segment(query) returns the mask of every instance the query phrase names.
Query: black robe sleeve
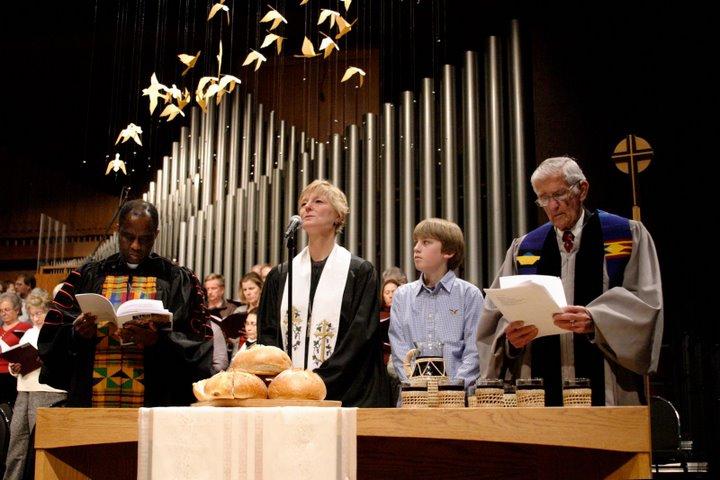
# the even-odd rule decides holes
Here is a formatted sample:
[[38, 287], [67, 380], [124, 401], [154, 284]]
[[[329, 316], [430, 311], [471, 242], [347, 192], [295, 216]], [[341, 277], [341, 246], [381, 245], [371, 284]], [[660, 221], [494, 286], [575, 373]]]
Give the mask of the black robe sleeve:
[[[377, 275], [373, 264], [353, 255], [351, 262], [342, 301], [337, 343], [332, 355], [314, 371], [323, 378], [327, 388], [327, 400], [341, 400], [344, 407], [390, 407], [389, 383], [382, 358], [382, 346], [378, 315]], [[260, 343], [282, 347], [280, 323], [282, 295], [288, 267], [284, 264], [270, 271], [263, 289], [258, 316], [260, 324]], [[314, 302], [320, 301], [322, 292], [317, 292]]]

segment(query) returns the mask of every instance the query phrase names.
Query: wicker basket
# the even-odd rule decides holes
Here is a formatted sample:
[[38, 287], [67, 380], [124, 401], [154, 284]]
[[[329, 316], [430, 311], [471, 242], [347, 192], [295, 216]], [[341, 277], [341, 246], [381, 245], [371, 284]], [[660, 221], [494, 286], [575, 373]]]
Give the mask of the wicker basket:
[[403, 385], [400, 393], [402, 402], [401, 405], [402, 408], [428, 408], [428, 394], [427, 387], [419, 386], [409, 386]]
[[503, 403], [506, 408], [513, 407], [517, 407], [517, 397], [516, 393], [504, 393], [503, 396]]
[[591, 406], [592, 400], [592, 392], [590, 388], [565, 388], [563, 391], [563, 405], [567, 407], [587, 407]]
[[504, 407], [503, 398], [504, 390], [501, 388], [476, 388], [475, 394], [476, 404], [478, 408]]
[[439, 407], [446, 408], [465, 408], [465, 394], [464, 385], [439, 385], [438, 390]]
[[545, 394], [544, 389], [536, 389], [517, 389], [516, 394], [518, 407], [545, 407]]

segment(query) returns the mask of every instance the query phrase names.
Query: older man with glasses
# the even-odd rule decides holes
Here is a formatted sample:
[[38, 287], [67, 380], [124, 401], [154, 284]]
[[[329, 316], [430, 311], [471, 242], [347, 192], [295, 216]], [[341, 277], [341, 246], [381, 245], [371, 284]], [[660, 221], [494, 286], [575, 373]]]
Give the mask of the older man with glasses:
[[[570, 157], [548, 158], [538, 166], [530, 179], [537, 197], [536, 204], [544, 210], [550, 222], [513, 241], [498, 275], [537, 274], [561, 277], [568, 305], [554, 315], [554, 323], [568, 333], [537, 338], [538, 330], [529, 318], [524, 322], [508, 322], [490, 300], [486, 301], [478, 330], [481, 376], [493, 378], [503, 374], [506, 366], [514, 376], [545, 378], [547, 405], [562, 405], [562, 380], [580, 377], [592, 379], [592, 405], [630, 405], [646, 403], [643, 376], [657, 369], [663, 323], [663, 304], [659, 265], [653, 240], [641, 223], [599, 210], [592, 212], [583, 207], [590, 185], [577, 163]], [[500, 281], [496, 278], [493, 287], [497, 288]]]

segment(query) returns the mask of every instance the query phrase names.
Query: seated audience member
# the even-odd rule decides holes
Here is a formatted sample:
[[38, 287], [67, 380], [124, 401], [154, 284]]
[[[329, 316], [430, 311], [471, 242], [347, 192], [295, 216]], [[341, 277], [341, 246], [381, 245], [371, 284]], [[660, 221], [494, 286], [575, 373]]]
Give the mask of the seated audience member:
[[233, 301], [225, 298], [225, 280], [222, 275], [215, 273], [211, 273], [205, 277], [204, 282], [205, 289], [207, 293], [207, 301], [208, 313], [222, 319], [233, 312], [239, 305]]
[[[347, 250], [336, 243], [336, 236], [342, 229], [349, 211], [346, 196], [341, 190], [324, 180], [316, 180], [303, 189], [299, 197], [298, 207], [308, 239], [308, 245], [293, 260], [292, 328], [293, 340], [290, 350], [294, 366], [315, 371], [323, 380], [327, 389], [327, 400], [341, 400], [344, 407], [389, 407], [390, 400], [388, 379], [382, 360], [382, 347], [378, 317], [377, 274], [372, 263], [353, 255]], [[284, 263], [271, 269], [264, 287], [258, 317], [260, 328], [260, 344], [279, 346], [287, 351], [288, 264]]]
[[[12, 375], [17, 377], [17, 398], [14, 406], [10, 429], [10, 438], [4, 480], [22, 480], [29, 448], [35, 448], [29, 443], [30, 435], [34, 428], [37, 408], [44, 407], [50, 407], [66, 399], [66, 392], [43, 384], [39, 382], [40, 368], [22, 374], [23, 365], [19, 363], [10, 363], [9, 368]], [[35, 288], [26, 299], [26, 306], [33, 325], [20, 339], [19, 345], [29, 344], [36, 348], [39, 332], [43, 324], [51, 302], [46, 292]]]
[[448, 377], [463, 380], [466, 389], [475, 383], [479, 372], [476, 338], [478, 320], [483, 303], [482, 294], [476, 286], [457, 277], [454, 272], [462, 263], [464, 256], [464, 240], [462, 230], [454, 223], [443, 219], [431, 218], [418, 223], [413, 233], [415, 244], [413, 251], [415, 267], [421, 272], [420, 278], [413, 282], [400, 286], [395, 293], [391, 309], [389, 333], [393, 365], [400, 380], [406, 380], [407, 376], [403, 368], [406, 353], [414, 347], [415, 342], [431, 341], [442, 342], [445, 370]]
[[[202, 286], [191, 271], [151, 252], [158, 233], [158, 212], [154, 205], [140, 200], [132, 200], [121, 206], [117, 224], [119, 252], [103, 260], [89, 262], [69, 275], [57, 296], [39, 336], [38, 348], [43, 364], [39, 381], [68, 392], [68, 405], [76, 407], [126, 407], [187, 405], [194, 402], [192, 382], [211, 376], [212, 354], [211, 330]], [[129, 323], [119, 330], [113, 322], [98, 324], [93, 312], [81, 312], [75, 296], [80, 293], [95, 293], [104, 295], [115, 307], [130, 299], [158, 299], [173, 313], [172, 329], [154, 324]]]
[[[510, 323], [491, 302], [486, 302], [478, 331], [478, 348], [484, 377], [497, 378], [506, 365], [514, 376], [543, 377], [546, 393], [546, 405], [562, 406], [562, 379], [581, 378], [591, 379], [593, 405], [634, 405], [646, 403], [643, 376], [657, 369], [663, 326], [663, 305], [660, 272], [653, 239], [641, 223], [598, 210], [589, 211], [583, 206], [589, 190], [589, 183], [577, 163], [571, 157], [555, 157], [543, 161], [531, 176], [531, 184], [537, 196], [536, 204], [544, 209], [549, 222], [512, 242], [498, 275], [537, 274], [561, 277], [568, 305], [554, 316], [554, 323], [568, 333], [536, 338], [538, 331], [530, 319]], [[496, 277], [493, 288], [500, 283]]]
[[260, 275], [254, 272], [250, 272], [242, 277], [239, 283], [239, 297], [242, 304], [234, 310], [234, 313], [241, 313], [258, 308], [264, 283]]
[[[13, 346], [18, 344], [22, 336], [28, 329], [33, 328], [31, 324], [25, 322], [21, 322], [19, 318], [22, 306], [21, 298], [14, 293], [4, 293], [0, 295], [0, 316], [2, 319], [2, 328], [0, 331], [0, 348], [4, 351]], [[17, 379], [10, 374], [8, 362], [0, 357], [0, 403], [14, 404], [17, 393]]]

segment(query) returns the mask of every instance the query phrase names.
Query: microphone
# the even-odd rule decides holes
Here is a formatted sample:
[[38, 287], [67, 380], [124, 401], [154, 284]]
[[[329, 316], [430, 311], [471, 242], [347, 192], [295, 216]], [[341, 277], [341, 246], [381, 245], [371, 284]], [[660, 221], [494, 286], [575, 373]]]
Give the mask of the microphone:
[[290, 219], [288, 225], [284, 234], [284, 238], [287, 238], [293, 234], [296, 230], [302, 226], [303, 222], [299, 215], [293, 215]]

